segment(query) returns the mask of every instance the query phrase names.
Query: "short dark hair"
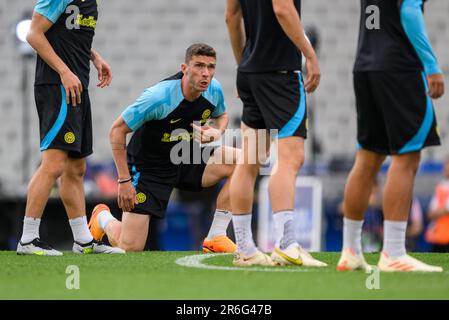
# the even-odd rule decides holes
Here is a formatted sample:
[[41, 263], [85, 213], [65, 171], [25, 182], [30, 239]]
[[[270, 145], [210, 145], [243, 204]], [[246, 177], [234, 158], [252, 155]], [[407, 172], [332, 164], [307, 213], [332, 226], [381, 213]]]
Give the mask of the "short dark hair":
[[195, 43], [197, 44], [192, 44], [186, 51], [185, 59], [185, 63], [189, 63], [193, 56], [204, 56], [216, 58], [216, 51], [210, 46], [206, 44], [202, 43]]

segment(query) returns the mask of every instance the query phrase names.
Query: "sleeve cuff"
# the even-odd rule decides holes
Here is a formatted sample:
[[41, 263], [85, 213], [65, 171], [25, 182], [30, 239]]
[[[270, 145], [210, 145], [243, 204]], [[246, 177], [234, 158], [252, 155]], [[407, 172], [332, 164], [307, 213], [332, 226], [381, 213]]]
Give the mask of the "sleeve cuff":
[[426, 66], [425, 69], [426, 75], [442, 74], [443, 73], [441, 69], [438, 65], [433, 65], [435, 66]]
[[43, 10], [39, 8], [36, 8], [33, 10], [42, 16], [46, 18], [54, 24], [55, 22], [56, 24], [57, 19], [56, 19], [49, 14]]
[[125, 110], [121, 115], [123, 119], [123, 120], [128, 127], [133, 131], [137, 130], [133, 127], [131, 119], [129, 119], [129, 117]]

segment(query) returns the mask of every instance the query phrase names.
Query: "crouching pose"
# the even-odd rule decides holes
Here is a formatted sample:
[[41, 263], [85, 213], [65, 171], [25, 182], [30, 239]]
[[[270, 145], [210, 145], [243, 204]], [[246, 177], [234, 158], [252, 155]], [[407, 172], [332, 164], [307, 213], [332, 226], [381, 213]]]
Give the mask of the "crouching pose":
[[[103, 204], [96, 206], [88, 224], [95, 239], [100, 239], [106, 234], [110, 243], [128, 251], [142, 251], [145, 246], [151, 217], [164, 218], [169, 199], [173, 188], [191, 191], [200, 191], [204, 188], [210, 187], [232, 175], [239, 150], [228, 147], [220, 147], [216, 149], [202, 145], [219, 139], [228, 124], [228, 117], [225, 111], [224, 96], [219, 82], [213, 79], [216, 63], [216, 54], [214, 49], [204, 44], [194, 44], [187, 49], [185, 62], [181, 66], [181, 72], [145, 90], [141, 97], [124, 111], [111, 127], [110, 140], [119, 178], [118, 205], [123, 211], [122, 222], [118, 221], [112, 216], [108, 207]], [[226, 230], [232, 218], [230, 211], [229, 184], [228, 179], [219, 193], [213, 223], [203, 245], [204, 252], [235, 252], [236, 246], [226, 235]], [[126, 137], [131, 131], [135, 133], [126, 148]]]

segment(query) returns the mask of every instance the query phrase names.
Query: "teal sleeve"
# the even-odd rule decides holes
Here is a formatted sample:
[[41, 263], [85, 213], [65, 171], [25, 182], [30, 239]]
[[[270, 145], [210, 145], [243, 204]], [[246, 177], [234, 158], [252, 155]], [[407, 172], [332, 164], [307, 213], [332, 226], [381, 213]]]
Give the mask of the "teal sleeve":
[[158, 118], [158, 108], [160, 105], [161, 98], [158, 93], [150, 88], [145, 90], [139, 98], [131, 105], [125, 109], [121, 115], [123, 119], [128, 126], [131, 130], [135, 131], [141, 127], [144, 123]]
[[402, 25], [405, 31], [424, 67], [426, 75], [429, 75], [443, 73], [439, 66], [428, 37], [426, 30], [424, 17], [422, 8], [423, 4], [423, 0], [404, 0], [402, 4], [400, 13]]
[[68, 5], [74, 0], [38, 0], [35, 6], [34, 11], [45, 17], [53, 23], [55, 23], [64, 12]]

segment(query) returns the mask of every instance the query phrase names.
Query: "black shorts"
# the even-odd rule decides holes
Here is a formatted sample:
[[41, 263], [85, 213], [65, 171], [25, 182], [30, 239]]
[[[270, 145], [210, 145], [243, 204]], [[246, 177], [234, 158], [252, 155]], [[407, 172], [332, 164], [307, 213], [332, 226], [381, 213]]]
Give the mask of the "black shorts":
[[302, 78], [301, 73], [297, 72], [248, 73], [238, 72], [237, 79], [237, 86], [239, 95], [243, 103], [243, 109], [242, 122], [252, 129], [279, 129], [278, 138], [297, 136], [307, 138], [307, 112], [306, 95]]
[[40, 150], [57, 149], [67, 151], [70, 158], [84, 158], [92, 154], [92, 126], [91, 109], [88, 91], [84, 90], [81, 97], [81, 105], [74, 106], [66, 104], [66, 94], [63, 85], [39, 85], [34, 88], [35, 94], [35, 98], [40, 124]]
[[390, 155], [404, 154], [419, 151], [427, 146], [440, 145], [440, 139], [432, 101], [428, 95], [427, 80], [421, 72], [404, 72], [398, 73], [388, 72], [354, 72], [354, 84], [356, 99], [357, 113], [358, 147], [381, 154]]
[[[164, 218], [167, 206], [173, 189], [176, 188], [187, 191], [195, 192], [199, 192], [203, 190], [202, 181], [203, 174], [207, 165], [207, 160], [205, 163], [202, 158], [200, 164], [187, 164], [158, 166], [159, 170], [154, 166], [144, 166], [137, 164], [129, 163], [128, 166], [131, 174], [133, 186], [136, 190], [136, 197], [138, 203], [132, 211], [132, 213], [151, 215], [158, 218]], [[211, 149], [210, 155], [211, 157], [215, 149]]]

